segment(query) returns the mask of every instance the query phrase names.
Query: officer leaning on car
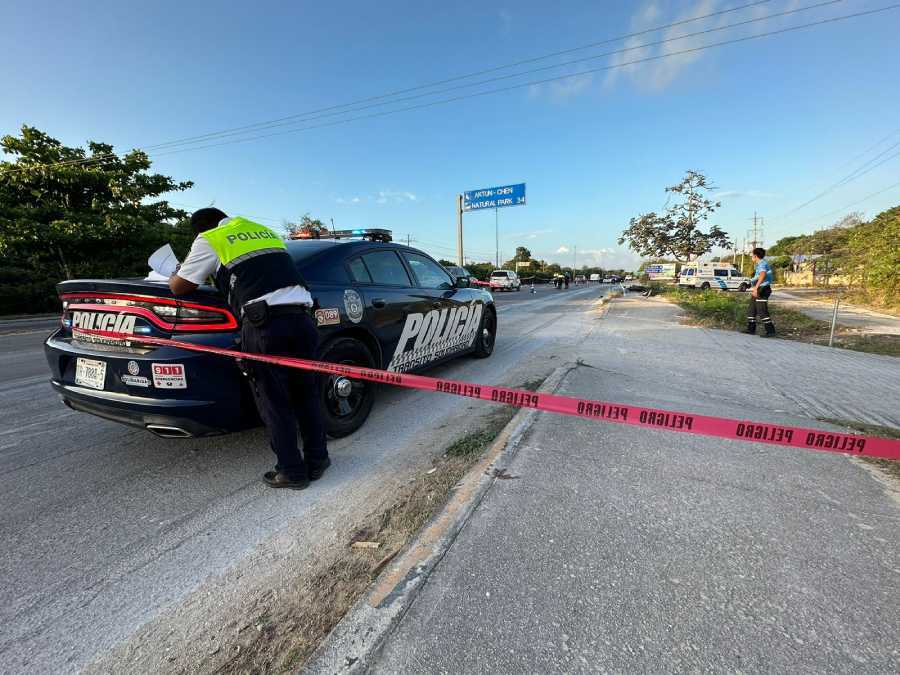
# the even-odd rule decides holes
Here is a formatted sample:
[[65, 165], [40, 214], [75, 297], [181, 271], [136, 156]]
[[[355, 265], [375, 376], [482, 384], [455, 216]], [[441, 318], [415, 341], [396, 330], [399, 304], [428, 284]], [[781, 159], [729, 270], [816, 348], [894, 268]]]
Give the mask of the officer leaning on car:
[[[218, 208], [203, 208], [192, 214], [191, 223], [197, 236], [186, 259], [168, 282], [175, 296], [192, 292], [210, 276], [237, 316], [242, 317], [241, 336], [242, 351], [313, 359], [316, 355], [318, 331], [311, 312], [313, 301], [281, 238], [270, 229], [241, 217], [230, 218]], [[319, 405], [315, 374], [258, 362], [244, 364], [252, 380], [257, 407], [268, 431], [271, 446], [277, 458], [275, 469], [264, 474], [263, 479], [270, 487], [301, 489], [320, 477], [330, 464], [326, 444], [324, 423]], [[298, 424], [303, 443], [303, 455], [296, 444]]]
[[745, 332], [749, 334], [756, 334], [758, 320], [763, 323], [765, 330], [763, 337], [771, 337], [775, 335], [775, 328], [768, 311], [768, 300], [771, 294], [771, 284], [774, 275], [771, 267], [765, 259], [766, 251], [762, 248], [755, 248], [752, 252], [752, 257], [755, 264], [755, 272], [751, 282], [751, 296], [748, 311], [748, 322]]

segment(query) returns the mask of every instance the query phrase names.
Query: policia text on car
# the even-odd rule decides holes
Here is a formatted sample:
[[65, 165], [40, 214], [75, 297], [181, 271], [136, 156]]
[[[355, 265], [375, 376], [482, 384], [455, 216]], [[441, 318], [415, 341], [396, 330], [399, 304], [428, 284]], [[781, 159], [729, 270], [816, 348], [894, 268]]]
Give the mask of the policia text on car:
[[[190, 221], [198, 234], [186, 259], [168, 283], [175, 295], [190, 293], [210, 276], [237, 316], [242, 317], [241, 343], [243, 351], [315, 359], [319, 332], [311, 315], [312, 299], [281, 239], [268, 228], [240, 217], [230, 218], [218, 208], [205, 208], [195, 212]], [[330, 464], [326, 446], [325, 430], [317, 398], [316, 375], [308, 371], [291, 371], [260, 362], [247, 362], [244, 366], [250, 376], [258, 409], [268, 431], [271, 446], [277, 458], [276, 468], [263, 476], [269, 486], [302, 489], [312, 480], [319, 478]], [[302, 456], [297, 444], [297, 423], [304, 444]]]

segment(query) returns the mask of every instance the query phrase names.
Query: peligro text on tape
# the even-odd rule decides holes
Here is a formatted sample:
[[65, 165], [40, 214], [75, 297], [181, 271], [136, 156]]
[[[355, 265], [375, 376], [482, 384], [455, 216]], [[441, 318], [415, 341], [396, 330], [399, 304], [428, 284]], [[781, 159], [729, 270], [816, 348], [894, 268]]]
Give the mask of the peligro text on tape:
[[431, 391], [585, 418], [655, 429], [824, 451], [900, 460], [900, 440], [866, 435], [860, 435], [710, 416], [636, 406], [626, 404], [585, 399], [520, 389], [490, 386], [427, 376], [289, 357], [264, 355], [170, 339], [82, 328], [82, 332], [117, 340], [128, 340], [132, 345], [138, 343], [177, 347], [183, 349], [337, 375], [409, 388]]

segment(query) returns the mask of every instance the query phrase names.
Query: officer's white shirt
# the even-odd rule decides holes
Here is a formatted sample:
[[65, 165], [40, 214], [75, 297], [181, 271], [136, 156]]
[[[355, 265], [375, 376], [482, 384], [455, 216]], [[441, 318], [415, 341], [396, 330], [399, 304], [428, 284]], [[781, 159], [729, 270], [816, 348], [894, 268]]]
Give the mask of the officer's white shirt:
[[[207, 239], [197, 235], [185, 260], [177, 271], [178, 276], [192, 283], [199, 285], [205, 283], [210, 276], [214, 276], [220, 264], [218, 257]], [[293, 285], [276, 290], [254, 299], [247, 303], [265, 300], [269, 306], [282, 305], [305, 305], [312, 306], [313, 301], [308, 290], [300, 285]], [[219, 226], [226, 224], [232, 218], [227, 218], [220, 221]]]

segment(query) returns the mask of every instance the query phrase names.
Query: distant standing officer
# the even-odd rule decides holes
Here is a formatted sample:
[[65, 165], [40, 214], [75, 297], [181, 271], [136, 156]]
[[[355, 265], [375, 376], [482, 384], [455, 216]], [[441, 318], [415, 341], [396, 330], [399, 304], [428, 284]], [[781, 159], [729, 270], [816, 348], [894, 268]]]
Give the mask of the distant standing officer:
[[[311, 315], [312, 299], [282, 239], [270, 229], [241, 217], [230, 218], [218, 208], [203, 208], [192, 214], [191, 223], [197, 236], [185, 261], [168, 282], [174, 295], [191, 293], [212, 274], [216, 286], [227, 299], [235, 315], [242, 318], [241, 333], [242, 351], [314, 359], [316, 354], [318, 331]], [[277, 458], [276, 470], [264, 473], [263, 480], [273, 488], [303, 489], [313, 480], [320, 478], [330, 463], [326, 445], [324, 425], [319, 405], [315, 374], [308, 371], [292, 371], [280, 366], [249, 361], [248, 368], [258, 409], [268, 431], [271, 447]], [[298, 421], [303, 444], [303, 456], [297, 446]]]
[[752, 258], [755, 264], [755, 272], [751, 282], [751, 299], [749, 305], [747, 328], [745, 332], [749, 334], [756, 334], [757, 320], [765, 326], [763, 337], [771, 337], [775, 335], [775, 329], [769, 313], [768, 300], [771, 294], [771, 285], [774, 275], [771, 267], [765, 259], [766, 251], [762, 248], [754, 248], [752, 254]]

